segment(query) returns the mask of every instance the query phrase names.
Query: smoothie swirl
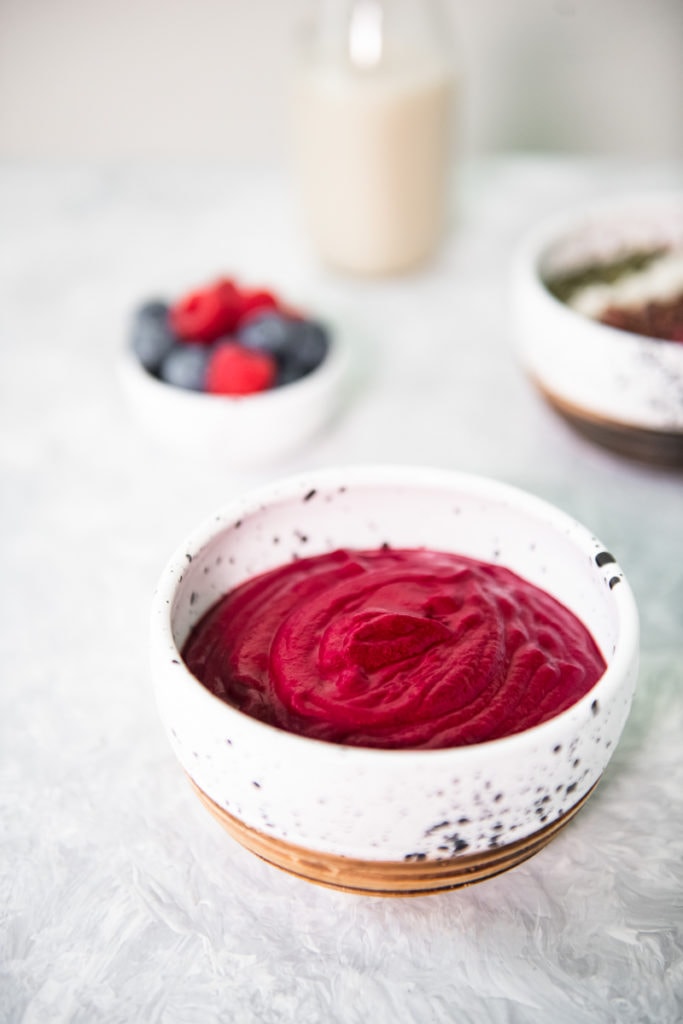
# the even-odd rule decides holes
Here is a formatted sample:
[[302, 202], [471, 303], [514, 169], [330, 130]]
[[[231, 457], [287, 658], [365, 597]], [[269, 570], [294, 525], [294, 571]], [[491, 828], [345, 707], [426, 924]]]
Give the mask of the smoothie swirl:
[[287, 731], [342, 744], [386, 748], [439, 748], [472, 744], [516, 733], [555, 716], [585, 695], [605, 671], [605, 661], [584, 625], [554, 598], [503, 567], [446, 552], [389, 548], [373, 550], [341, 550], [293, 562], [247, 581], [218, 601], [194, 628], [182, 652], [188, 668], [214, 694], [249, 715]]

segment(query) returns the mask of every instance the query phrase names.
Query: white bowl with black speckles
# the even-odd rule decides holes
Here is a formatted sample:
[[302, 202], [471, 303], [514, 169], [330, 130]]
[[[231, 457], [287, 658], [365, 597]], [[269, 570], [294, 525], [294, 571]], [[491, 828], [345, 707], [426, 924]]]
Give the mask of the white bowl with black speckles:
[[[312, 881], [337, 888], [377, 894], [409, 894], [458, 887], [505, 870], [539, 850], [573, 815], [602, 776], [626, 722], [636, 681], [639, 643], [638, 615], [630, 587], [615, 559], [587, 529], [545, 501], [495, 481], [436, 469], [393, 466], [358, 466], [320, 471], [273, 483], [233, 501], [203, 524], [178, 548], [162, 575], [154, 597], [151, 628], [151, 663], [159, 710], [173, 750], [203, 801], [234, 837], [266, 860]], [[591, 691], [575, 705], [542, 724], [505, 738], [464, 747], [434, 750], [386, 750], [344, 746], [294, 735], [251, 718], [213, 696], [185, 667], [180, 652], [193, 626], [221, 596], [248, 578], [297, 558], [344, 547], [371, 548], [384, 544], [450, 550], [506, 566], [559, 600], [585, 623], [605, 658], [608, 668]]]
[[138, 421], [148, 437], [162, 446], [164, 450], [219, 466], [241, 469], [273, 463], [298, 451], [325, 429], [343, 405], [351, 367], [349, 346], [338, 332], [331, 337], [329, 349], [321, 365], [299, 380], [258, 393], [242, 396], [215, 395], [181, 388], [165, 383], [146, 371], [132, 351], [128, 348], [121, 353], [119, 371], [122, 386]]
[[611, 198], [556, 215], [535, 226], [521, 241], [513, 259], [511, 282], [512, 309], [518, 354], [533, 383], [558, 413], [587, 438], [624, 455], [667, 465], [683, 466], [683, 343], [651, 338], [608, 326], [572, 309], [553, 295], [544, 283], [550, 276], [635, 251], [667, 246], [683, 247], [683, 193], [664, 193]]

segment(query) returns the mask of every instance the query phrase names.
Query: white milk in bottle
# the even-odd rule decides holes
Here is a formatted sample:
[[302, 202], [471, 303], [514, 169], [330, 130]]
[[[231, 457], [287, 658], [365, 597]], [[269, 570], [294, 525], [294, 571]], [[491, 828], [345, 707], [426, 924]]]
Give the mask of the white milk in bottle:
[[359, 274], [387, 274], [409, 269], [425, 261], [437, 248], [444, 226], [450, 164], [452, 104], [455, 84], [450, 49], [430, 0], [351, 0], [328, 2], [321, 5], [318, 21], [308, 35], [297, 66], [294, 87], [294, 131], [296, 172], [303, 210], [312, 239], [323, 259], [337, 268]]

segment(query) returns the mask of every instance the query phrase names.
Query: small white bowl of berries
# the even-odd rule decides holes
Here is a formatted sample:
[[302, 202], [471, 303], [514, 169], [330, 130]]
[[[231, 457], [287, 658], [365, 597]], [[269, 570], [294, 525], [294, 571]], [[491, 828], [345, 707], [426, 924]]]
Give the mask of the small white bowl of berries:
[[141, 303], [133, 313], [122, 369], [124, 384], [138, 412], [153, 434], [177, 450], [238, 466], [273, 460], [293, 452], [321, 430], [338, 410], [348, 367], [346, 352], [329, 327], [316, 318], [289, 305], [271, 290], [244, 287], [232, 278], [220, 277], [171, 301], [155, 298]]

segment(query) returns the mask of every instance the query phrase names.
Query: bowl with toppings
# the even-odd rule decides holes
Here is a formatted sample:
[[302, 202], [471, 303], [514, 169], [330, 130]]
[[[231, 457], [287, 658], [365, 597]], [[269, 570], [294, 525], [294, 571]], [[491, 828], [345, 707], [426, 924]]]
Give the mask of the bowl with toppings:
[[519, 354], [532, 380], [553, 407], [587, 438], [628, 456], [672, 466], [683, 466], [683, 194], [665, 194], [612, 199], [553, 217], [530, 232], [521, 242], [513, 264], [513, 306]]
[[280, 481], [244, 495], [211, 517], [183, 542], [164, 570], [155, 594], [151, 622], [151, 662], [158, 707], [173, 750], [201, 801], [235, 839], [270, 863], [323, 886], [376, 895], [406, 895], [455, 888], [503, 872], [536, 853], [562, 829], [591, 795], [614, 751], [628, 714], [638, 670], [638, 617], [631, 590], [613, 555], [586, 529], [551, 504], [499, 482], [436, 469], [395, 466], [358, 466], [324, 470]]
[[144, 301], [134, 310], [121, 366], [124, 385], [138, 413], [152, 433], [176, 451], [240, 466], [272, 460], [295, 450], [323, 428], [339, 407], [348, 366], [347, 354], [336, 333], [320, 319], [291, 306], [270, 290], [243, 286], [232, 278], [221, 277], [172, 301], [155, 298]]

